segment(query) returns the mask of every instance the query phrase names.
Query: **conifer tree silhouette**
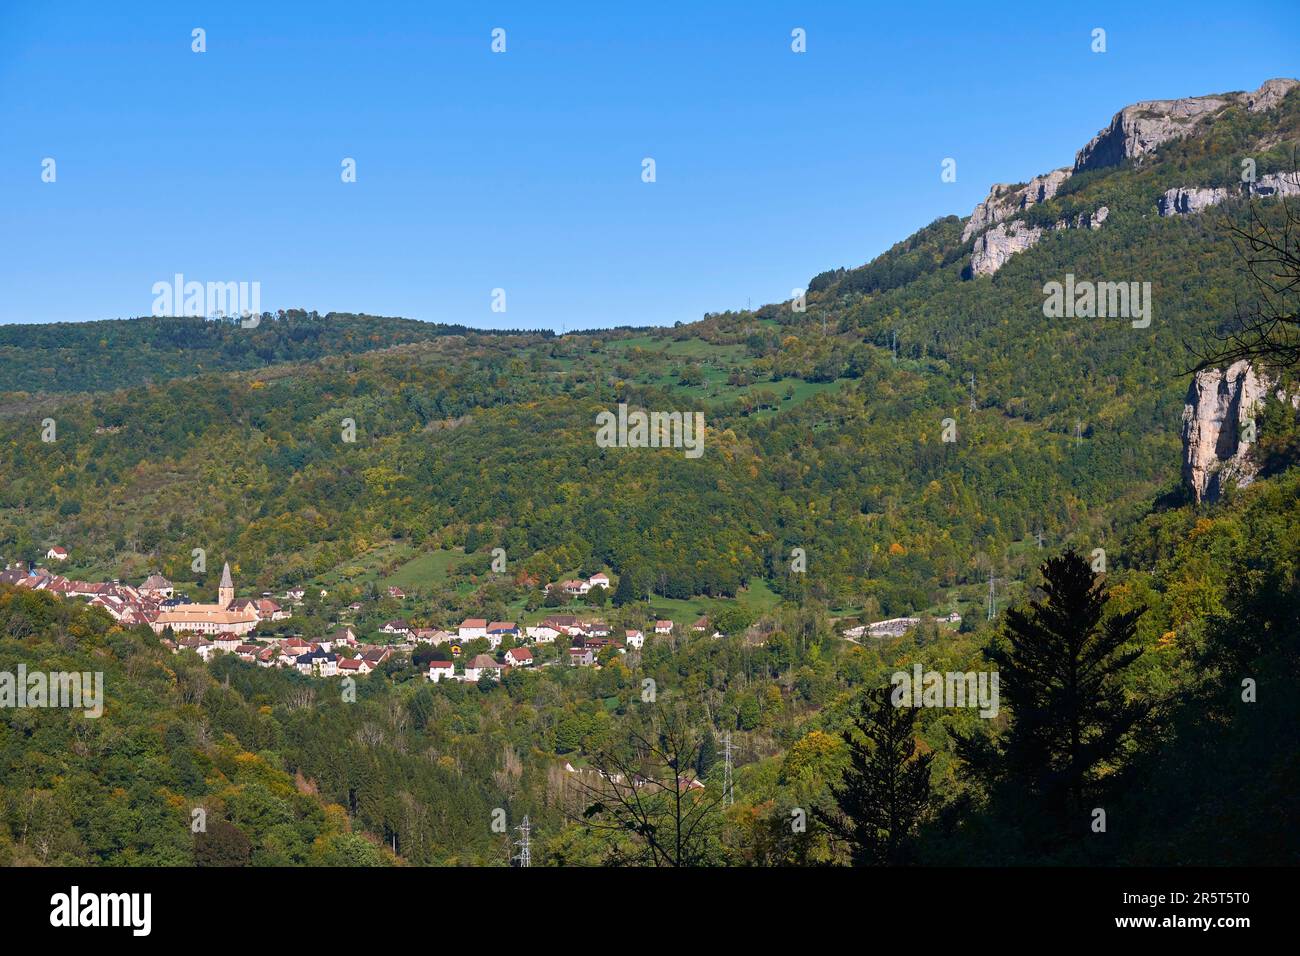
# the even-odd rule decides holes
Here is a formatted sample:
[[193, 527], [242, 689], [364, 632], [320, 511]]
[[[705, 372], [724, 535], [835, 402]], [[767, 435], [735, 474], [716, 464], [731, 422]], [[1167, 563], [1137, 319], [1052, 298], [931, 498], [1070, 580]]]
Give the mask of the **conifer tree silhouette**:
[[839, 809], [829, 811], [818, 807], [814, 812], [835, 839], [848, 845], [853, 866], [901, 864], [910, 860], [910, 837], [931, 803], [930, 766], [934, 754], [916, 755], [914, 728], [917, 712], [909, 706], [894, 706], [887, 687], [873, 690], [862, 697], [853, 727], [841, 734], [849, 747], [850, 763], [840, 784], [829, 787]]

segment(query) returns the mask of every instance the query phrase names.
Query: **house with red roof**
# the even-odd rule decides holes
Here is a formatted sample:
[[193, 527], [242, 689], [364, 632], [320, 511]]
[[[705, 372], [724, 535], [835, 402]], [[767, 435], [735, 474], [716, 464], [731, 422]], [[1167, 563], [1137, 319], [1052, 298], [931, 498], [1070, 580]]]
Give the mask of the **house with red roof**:
[[506, 663], [512, 666], [531, 666], [534, 661], [533, 656], [528, 648], [522, 647], [518, 647], [507, 651], [504, 655]]
[[458, 636], [461, 641], [467, 641], [479, 638], [486, 638], [488, 623], [487, 619], [469, 618], [461, 622], [458, 629]]
[[426, 679], [436, 683], [446, 679], [454, 679], [454, 663], [450, 661], [430, 661]]
[[571, 666], [578, 666], [585, 667], [594, 665], [596, 661], [594, 650], [590, 647], [576, 646], [568, 649], [569, 662]]

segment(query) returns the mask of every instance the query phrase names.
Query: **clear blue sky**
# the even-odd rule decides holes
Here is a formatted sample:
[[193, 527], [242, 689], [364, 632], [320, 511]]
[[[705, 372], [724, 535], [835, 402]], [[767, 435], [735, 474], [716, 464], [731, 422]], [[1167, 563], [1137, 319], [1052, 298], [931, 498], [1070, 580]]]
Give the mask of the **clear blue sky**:
[[[259, 280], [263, 307], [358, 311], [491, 327], [572, 328], [693, 321], [704, 313], [783, 299], [823, 269], [862, 263], [939, 215], [968, 214], [994, 181], [1017, 181], [1064, 164], [1121, 107], [1132, 101], [1252, 88], [1271, 76], [1300, 76], [1300, 4], [1289, 2], [1068, 4], [868, 3], [589, 4], [277, 3], [3, 3], [0, 7], [0, 322], [82, 320], [148, 314], [152, 284], [180, 272], [199, 281]], [[358, 183], [340, 183], [342, 158], [357, 159]], [[1092, 28], [1107, 29], [1107, 53], [1090, 52]], [[492, 28], [507, 30], [507, 53], [490, 52]], [[957, 159], [957, 183], [939, 181], [944, 157]], [[207, 53], [191, 53], [192, 28], [207, 30]], [[806, 29], [808, 53], [792, 54], [790, 32]], [[489, 310], [495, 286], [507, 291], [507, 313]], [[641, 182], [641, 160], [656, 159], [657, 183]], [[40, 181], [45, 156], [57, 161], [57, 183]]]

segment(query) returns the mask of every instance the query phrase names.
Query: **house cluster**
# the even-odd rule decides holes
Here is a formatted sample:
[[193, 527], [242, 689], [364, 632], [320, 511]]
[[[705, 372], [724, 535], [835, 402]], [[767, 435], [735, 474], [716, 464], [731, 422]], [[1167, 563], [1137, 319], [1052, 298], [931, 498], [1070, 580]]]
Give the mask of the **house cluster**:
[[[603, 770], [575, 766], [571, 761], [565, 761], [563, 767], [566, 772], [607, 782], [621, 787], [626, 781], [635, 790], [653, 786], [657, 790], [669, 790], [672, 786], [671, 782], [667, 782], [638, 773], [634, 773], [626, 776], [620, 773], [608, 773]], [[676, 775], [676, 786], [679, 793], [706, 789], [706, 785], [700, 781], [695, 774]]]
[[[60, 596], [83, 598], [91, 605], [103, 608], [114, 620], [127, 626], [146, 624], [159, 634], [170, 628], [175, 633], [196, 633], [214, 636], [230, 634], [242, 637], [264, 621], [282, 620], [291, 616], [291, 612], [264, 595], [260, 598], [236, 599], [228, 562], [223, 569], [216, 604], [197, 604], [184, 595], [176, 595], [174, 585], [160, 573], [151, 574], [137, 587], [118, 580], [102, 583], [75, 581], [44, 568], [25, 565], [10, 566], [0, 573], [0, 582], [50, 592]], [[62, 548], [51, 548], [49, 554], [60, 551], [66, 556]]]
[[573, 597], [585, 595], [594, 588], [599, 587], [609, 590], [611, 583], [610, 578], [603, 573], [598, 573], [585, 580], [575, 579], [551, 584], [546, 587], [547, 592], [558, 587], [568, 596]]
[[[595, 666], [601, 652], [610, 647], [623, 654], [629, 649], [638, 650], [644, 646], [645, 633], [637, 629], [624, 629], [622, 641], [613, 636], [609, 625], [602, 620], [582, 620], [572, 615], [552, 615], [538, 624], [520, 628], [513, 622], [499, 622], [476, 618], [465, 618], [454, 632], [436, 629], [408, 629], [406, 633], [415, 641], [438, 645], [450, 642], [455, 653], [463, 642], [486, 638], [492, 651], [497, 651], [506, 636], [522, 642], [538, 645], [552, 644], [562, 636], [570, 642], [566, 655], [568, 666]], [[528, 646], [514, 646], [495, 657], [486, 653], [476, 655], [457, 673], [454, 661], [432, 661], [426, 674], [430, 681], [459, 680], [478, 682], [486, 673], [499, 680], [513, 667], [533, 667], [535, 659]], [[661, 620], [655, 623], [654, 633], [662, 635], [672, 634], [673, 621]], [[391, 622], [396, 633], [403, 622]]]
[[[855, 640], [865, 637], [896, 637], [901, 636], [919, 625], [923, 619], [919, 617], [898, 617], [851, 627], [842, 632], [847, 637]], [[956, 611], [947, 615], [934, 618], [936, 622], [959, 626], [963, 618]]]
[[[172, 636], [162, 642], [176, 653], [191, 649], [207, 662], [217, 653], [230, 653], [258, 666], [292, 668], [315, 678], [370, 673], [396, 653], [408, 651], [420, 644], [449, 645], [454, 658], [459, 658], [462, 644], [483, 638], [490, 652], [476, 654], [457, 671], [457, 660], [431, 661], [426, 675], [430, 681], [454, 680], [478, 682], [485, 674], [499, 680], [513, 668], [534, 667], [536, 657], [527, 645], [548, 645], [564, 637], [570, 645], [560, 659], [575, 667], [594, 667], [607, 647], [621, 653], [645, 647], [646, 631], [627, 627], [616, 637], [604, 620], [554, 614], [538, 624], [521, 627], [514, 622], [469, 617], [452, 629], [414, 626], [399, 618], [385, 622], [379, 631], [396, 642], [386, 645], [360, 644], [352, 627], [345, 627], [322, 639], [309, 641], [300, 636], [248, 636], [261, 622], [288, 619], [292, 612], [267, 596], [237, 599], [229, 563], [223, 567], [215, 604], [199, 604], [176, 592], [172, 582], [159, 573], [150, 574], [138, 587], [118, 581], [99, 583], [78, 582], [31, 565], [11, 566], [0, 572], [0, 582], [85, 599], [124, 625], [146, 624], [161, 636], [170, 630]], [[584, 581], [568, 581], [560, 585], [569, 593], [580, 594], [611, 585], [607, 575], [597, 574]], [[673, 620], [655, 620], [652, 634], [671, 637], [675, 628]], [[286, 591], [286, 604], [304, 598], [302, 588]], [[710, 629], [707, 618], [699, 618], [690, 630], [707, 633]], [[391, 597], [404, 597], [399, 588], [389, 588]], [[502, 651], [508, 637], [510, 646]]]
[[352, 628], [344, 628], [321, 639], [310, 642], [298, 636], [281, 637], [277, 636], [264, 637], [255, 642], [248, 642], [233, 634], [219, 634], [210, 639], [195, 633], [172, 641], [165, 638], [163, 643], [176, 653], [191, 649], [207, 662], [218, 652], [234, 654], [244, 660], [262, 667], [292, 668], [307, 676], [326, 677], [369, 674], [403, 648], [377, 645], [360, 645]]

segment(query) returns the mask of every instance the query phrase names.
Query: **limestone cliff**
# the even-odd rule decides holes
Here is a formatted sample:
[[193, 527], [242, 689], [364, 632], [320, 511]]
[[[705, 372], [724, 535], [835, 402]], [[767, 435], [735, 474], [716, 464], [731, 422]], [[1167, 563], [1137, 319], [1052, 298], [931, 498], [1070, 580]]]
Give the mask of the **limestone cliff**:
[[1183, 460], [1183, 475], [1198, 502], [1217, 500], [1229, 478], [1239, 486], [1248, 485], [1255, 477], [1257, 467], [1251, 454], [1250, 431], [1245, 424], [1253, 419], [1256, 407], [1269, 391], [1270, 383], [1244, 359], [1224, 369], [1207, 369], [1196, 374], [1189, 388], [1182, 418]]
[[1274, 173], [1259, 177], [1257, 181], [1237, 187], [1176, 187], [1165, 192], [1156, 204], [1161, 217], [1194, 214], [1228, 199], [1233, 196], [1267, 198], [1273, 198], [1300, 195], [1300, 177], [1295, 173]]
[[[1172, 100], [1145, 101], [1123, 108], [1077, 155], [1073, 168], [1061, 168], [1035, 177], [1022, 187], [995, 183], [986, 198], [976, 206], [962, 231], [962, 242], [975, 240], [969, 269], [972, 276], [992, 275], [1011, 257], [1036, 245], [1047, 232], [1065, 228], [1100, 228], [1110, 210], [1104, 206], [1071, 222], [1063, 219], [1052, 225], [1034, 225], [1015, 219], [1024, 210], [1054, 198], [1073, 174], [1143, 158], [1170, 140], [1190, 133], [1203, 121], [1230, 106], [1243, 106], [1252, 113], [1274, 109], [1300, 81], [1281, 78], [1266, 81], [1254, 92], [1236, 92]], [[1194, 213], [1221, 202], [1234, 194], [1231, 188], [1182, 187], [1167, 191], [1158, 203], [1161, 216]], [[1295, 184], [1279, 174], [1269, 174], [1250, 186], [1251, 194], [1262, 197], [1295, 193]]]
[[976, 240], [971, 260], [971, 276], [991, 275], [1000, 269], [1012, 256], [1029, 248], [1038, 243], [1046, 232], [1072, 228], [1100, 229], [1110, 212], [1107, 206], [1100, 206], [1093, 214], [1084, 213], [1073, 219], [1062, 219], [1049, 227], [1031, 226], [1019, 220], [1006, 224], [999, 224], [985, 232]]
[[1171, 100], [1144, 101], [1128, 106], [1116, 113], [1109, 124], [1078, 152], [1073, 169], [1075, 173], [1116, 165], [1127, 159], [1139, 160], [1170, 140], [1187, 135], [1200, 123], [1228, 106], [1243, 104], [1254, 113], [1274, 108], [1299, 81], [1280, 78], [1266, 81], [1257, 91], [1219, 94]]
[[962, 233], [963, 242], [987, 228], [1026, 208], [1054, 197], [1061, 186], [1071, 175], [1070, 169], [1062, 168], [1033, 178], [1023, 187], [1016, 189], [1007, 184], [994, 184], [987, 198], [976, 206]]

